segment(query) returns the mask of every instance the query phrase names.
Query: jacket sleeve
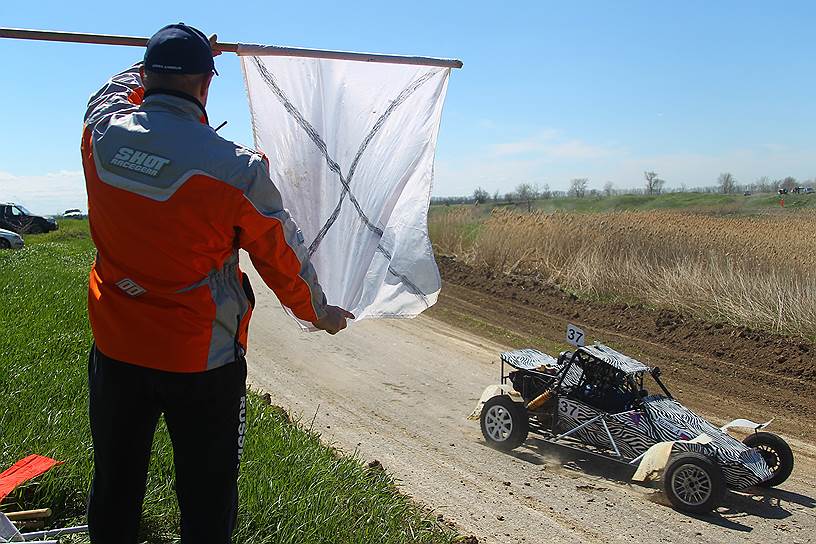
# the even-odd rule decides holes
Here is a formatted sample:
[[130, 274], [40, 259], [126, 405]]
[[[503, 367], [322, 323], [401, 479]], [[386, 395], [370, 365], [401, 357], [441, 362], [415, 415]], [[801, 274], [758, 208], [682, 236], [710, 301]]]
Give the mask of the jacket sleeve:
[[135, 105], [141, 104], [144, 93], [144, 89], [139, 70], [143, 62], [139, 62], [129, 68], [115, 75], [97, 92], [89, 100], [84, 120], [86, 125], [91, 124], [106, 116], [117, 112], [121, 110], [131, 108]]
[[270, 178], [267, 163], [256, 154], [250, 161], [253, 176], [238, 206], [237, 228], [240, 247], [248, 252], [255, 267], [269, 288], [273, 290], [281, 302], [290, 309], [300, 319], [311, 323], [325, 316], [326, 299], [309, 258], [308, 251], [304, 244], [303, 235], [283, 205], [280, 193]]

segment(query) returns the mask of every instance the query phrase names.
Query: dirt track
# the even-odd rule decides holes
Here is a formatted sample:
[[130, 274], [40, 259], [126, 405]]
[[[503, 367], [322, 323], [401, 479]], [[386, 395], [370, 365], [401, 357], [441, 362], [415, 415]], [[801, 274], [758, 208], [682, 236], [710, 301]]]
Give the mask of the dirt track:
[[[770, 542], [810, 542], [816, 540], [816, 447], [803, 440], [792, 440], [798, 463], [791, 479], [778, 490], [727, 495], [725, 507], [716, 515], [698, 519], [682, 515], [665, 506], [659, 492], [627, 484], [615, 467], [591, 463], [534, 440], [511, 456], [485, 447], [477, 424], [466, 420], [484, 386], [498, 380], [498, 353], [520, 338], [507, 335], [487, 316], [474, 315], [472, 306], [497, 309], [507, 301], [475, 298], [476, 293], [460, 286], [448, 285], [434, 313], [445, 321], [424, 316], [415, 320], [363, 322], [337, 336], [300, 333], [268, 291], [258, 287], [258, 304], [251, 334], [250, 382], [272, 395], [273, 401], [314, 424], [327, 441], [348, 452], [357, 451], [362, 461], [377, 459], [401, 482], [403, 490], [483, 542]], [[687, 404], [709, 406], [701, 412], [716, 419], [741, 416], [762, 419], [765, 414], [742, 409], [730, 390], [707, 390]], [[562, 336], [562, 317], [538, 316], [540, 344], [556, 344]], [[646, 355], [659, 351], [659, 341], [625, 340]], [[497, 343], [450, 324], [459, 322], [495, 338], [508, 337], [508, 342]], [[663, 366], [670, 384], [672, 360], [648, 360]], [[246, 262], [256, 287], [263, 285]], [[508, 319], [524, 320], [523, 315], [509, 315]], [[603, 338], [613, 344], [617, 339], [610, 335]], [[784, 427], [793, 428], [790, 417]]]

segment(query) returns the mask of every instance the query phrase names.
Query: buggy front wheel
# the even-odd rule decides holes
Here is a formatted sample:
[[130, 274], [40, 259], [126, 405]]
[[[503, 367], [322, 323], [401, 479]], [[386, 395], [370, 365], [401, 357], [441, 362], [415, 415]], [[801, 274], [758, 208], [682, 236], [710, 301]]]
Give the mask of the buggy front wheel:
[[723, 475], [721, 469], [709, 458], [702, 454], [691, 452], [684, 452], [672, 457], [665, 471], [663, 478], [663, 484], [664, 492], [673, 506], [678, 510], [698, 514], [710, 512], [717, 507], [724, 491]]
[[499, 395], [491, 398], [484, 404], [480, 417], [480, 424], [483, 435], [489, 445], [501, 450], [508, 451], [520, 446], [527, 439], [529, 428], [529, 422], [527, 412], [521, 404], [513, 401], [506, 395]]
[[773, 474], [771, 478], [757, 485], [767, 487], [773, 487], [779, 485], [788, 479], [793, 469], [794, 461], [792, 450], [785, 440], [779, 436], [775, 434], [767, 432], [757, 432], [746, 437], [743, 442], [749, 447], [757, 449], [770, 469]]

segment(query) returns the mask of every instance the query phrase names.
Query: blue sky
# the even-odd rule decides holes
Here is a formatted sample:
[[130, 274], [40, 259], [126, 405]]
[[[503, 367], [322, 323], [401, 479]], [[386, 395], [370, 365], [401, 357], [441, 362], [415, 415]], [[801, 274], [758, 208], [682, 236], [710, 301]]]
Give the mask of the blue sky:
[[[476, 186], [504, 193], [523, 181], [565, 190], [571, 177], [588, 177], [594, 189], [611, 180], [617, 187], [640, 186], [643, 170], [655, 170], [672, 186], [713, 185], [719, 172], [730, 171], [744, 184], [762, 176], [816, 178], [816, 110], [814, 106], [816, 39], [813, 35], [816, 3], [808, 2], [528, 2], [272, 2], [207, 4], [198, 2], [4, 2], [0, 9], [1, 26], [139, 35], [149, 35], [164, 24], [182, 20], [224, 40], [462, 58], [466, 66], [452, 74], [439, 140], [434, 195], [470, 194]], [[0, 152], [0, 200], [14, 199], [43, 214], [85, 205], [79, 150], [81, 121], [87, 99], [110, 75], [141, 57], [142, 51], [134, 48], [0, 40], [0, 118], [4, 127]], [[219, 70], [208, 108], [212, 124], [230, 121], [220, 134], [245, 144], [253, 141], [238, 60], [231, 54], [216, 59]]]

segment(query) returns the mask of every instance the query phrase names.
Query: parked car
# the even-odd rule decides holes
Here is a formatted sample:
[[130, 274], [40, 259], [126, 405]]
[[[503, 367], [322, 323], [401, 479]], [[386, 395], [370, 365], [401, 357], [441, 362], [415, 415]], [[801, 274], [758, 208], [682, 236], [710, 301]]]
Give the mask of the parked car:
[[43, 233], [57, 230], [58, 226], [56, 220], [36, 215], [32, 213], [23, 206], [15, 203], [0, 203], [0, 228], [10, 230], [20, 234], [28, 233], [33, 234]]
[[0, 249], [18, 249], [23, 248], [24, 242], [21, 236], [14, 232], [8, 230], [0, 229]]
[[806, 187], [805, 192], [807, 194], [813, 194], [814, 192], [814, 191], [813, 187]]
[[65, 219], [83, 219], [84, 217], [83, 213], [78, 209], [68, 209], [61, 215]]
[[[721, 427], [709, 422], [678, 402], [660, 379], [660, 371], [599, 343], [587, 346], [574, 342], [578, 349], [563, 352], [556, 358], [532, 349], [524, 349], [501, 354], [501, 384], [488, 387], [471, 417], [480, 419], [482, 434], [489, 445], [505, 451], [521, 446], [530, 431], [552, 443], [581, 448], [586, 453], [638, 468], [632, 481], [646, 481], [651, 473], [662, 472], [663, 489], [672, 505], [683, 512], [704, 513], [715, 508], [726, 488], [739, 490], [756, 485], [771, 487], [783, 483], [792, 472], [794, 461], [790, 446], [778, 435], [762, 431], [771, 423], [758, 424], [746, 419], [736, 419]], [[742, 442], [728, 432], [736, 428], [748, 429], [751, 433]], [[570, 331], [584, 335], [581, 330], [570, 325]], [[505, 375], [506, 365], [512, 369]]]
[[750, 191], [744, 191], [743, 196], [751, 196], [752, 194], [752, 192]]

